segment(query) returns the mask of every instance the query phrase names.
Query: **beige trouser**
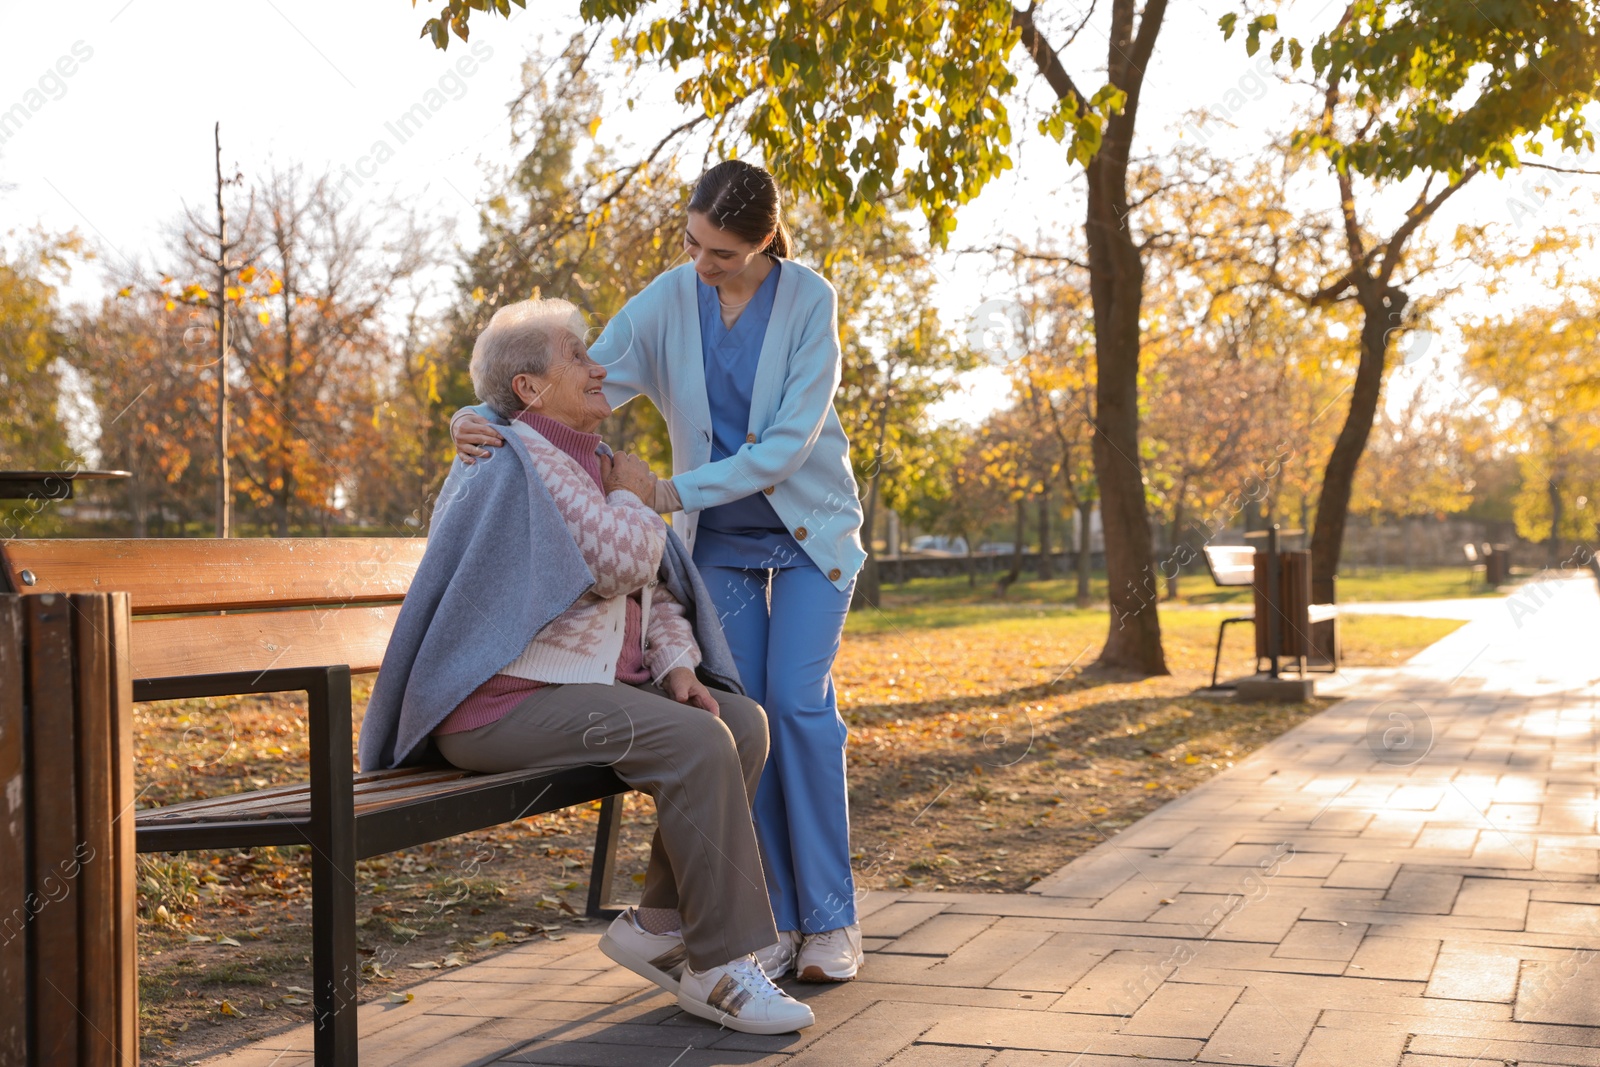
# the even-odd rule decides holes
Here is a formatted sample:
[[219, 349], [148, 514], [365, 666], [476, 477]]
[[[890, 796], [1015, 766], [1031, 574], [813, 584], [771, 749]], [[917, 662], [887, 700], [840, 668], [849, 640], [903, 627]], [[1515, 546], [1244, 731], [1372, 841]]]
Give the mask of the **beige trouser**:
[[534, 692], [501, 720], [476, 729], [434, 737], [441, 754], [456, 767], [490, 773], [526, 768], [551, 772], [580, 765], [608, 765], [625, 783], [655, 799], [658, 822], [640, 906], [679, 909], [689, 965], [702, 972], [778, 941], [750, 809], [768, 752], [767, 722], [763, 708], [748, 698], [712, 689], [720, 716], [670, 700], [658, 687], [620, 684], [549, 685]]

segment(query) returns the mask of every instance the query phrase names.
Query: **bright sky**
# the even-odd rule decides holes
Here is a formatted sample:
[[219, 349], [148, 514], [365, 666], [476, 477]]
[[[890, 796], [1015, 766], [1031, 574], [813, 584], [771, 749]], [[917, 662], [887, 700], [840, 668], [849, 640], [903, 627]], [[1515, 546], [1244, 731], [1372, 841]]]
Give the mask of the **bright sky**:
[[[212, 194], [212, 123], [221, 120], [224, 164], [254, 175], [273, 163], [356, 173], [346, 188], [374, 199], [396, 192], [409, 203], [455, 222], [460, 240], [471, 243], [485, 164], [506, 157], [505, 103], [517, 88], [522, 57], [538, 42], [553, 53], [578, 24], [576, 0], [535, 0], [510, 22], [478, 15], [471, 47], [456, 42], [446, 54], [417, 38], [431, 3], [414, 8], [401, 0], [264, 0], [259, 4], [211, 4], [179, 18], [159, 0], [82, 0], [67, 7], [0, 0], [6, 30], [0, 67], [0, 230], [76, 228], [99, 243], [106, 262], [158, 262], [171, 224], [186, 204], [203, 208]], [[1143, 97], [1139, 147], [1153, 152], [1176, 141], [1183, 112], [1203, 104], [1230, 116], [1238, 129], [1208, 142], [1215, 151], [1249, 153], [1289, 120], [1295, 93], [1260, 75], [1238, 37], [1224, 44], [1215, 22], [1236, 0], [1173, 4]], [[1016, 169], [964, 209], [953, 246], [982, 246], [1004, 237], [1031, 240], [1082, 226], [1081, 187], [1056, 144], [1034, 133], [1030, 115], [1016, 147]], [[1525, 174], [1501, 183], [1483, 180], [1459, 197], [1441, 224], [1467, 219], [1519, 221], [1528, 233], [1554, 216], [1561, 203], [1524, 192]], [[1006, 296], [1003, 278], [988, 279], [983, 257], [943, 257], [942, 312], [954, 329], [991, 319], [984, 302]], [[649, 103], [628, 114], [617, 102], [601, 133], [627, 143], [646, 142], [679, 119], [662, 77]], [[969, 394], [946, 404], [946, 413], [987, 411], [1004, 398], [1003, 377], [991, 370], [968, 381]], [[1091, 27], [1063, 58], [1091, 90], [1101, 82], [1091, 69], [1105, 58], [1105, 40]], [[1298, 0], [1283, 16], [1287, 29], [1323, 25], [1338, 12], [1337, 0]], [[69, 297], [95, 300], [105, 290], [96, 270], [76, 276]], [[426, 123], [401, 130], [398, 120], [420, 102], [431, 114]], [[1025, 76], [1035, 113], [1046, 101], [1038, 79]], [[373, 157], [381, 141], [392, 155], [379, 165]], [[1448, 362], [1448, 331], [1434, 348]]]

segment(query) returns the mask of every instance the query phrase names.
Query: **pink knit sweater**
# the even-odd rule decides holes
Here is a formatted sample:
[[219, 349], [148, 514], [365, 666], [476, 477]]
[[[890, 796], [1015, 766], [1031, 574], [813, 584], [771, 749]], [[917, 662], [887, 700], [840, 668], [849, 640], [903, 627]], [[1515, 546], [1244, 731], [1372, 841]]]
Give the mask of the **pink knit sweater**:
[[536, 636], [520, 655], [460, 703], [433, 732], [439, 734], [462, 732], [498, 721], [535, 689], [551, 683], [612, 682], [638, 684], [660, 679], [675, 666], [697, 667], [701, 657], [683, 608], [656, 579], [665, 542], [665, 526], [657, 513], [625, 489], [604, 493], [597, 450], [601, 439], [534, 413], [524, 411], [512, 422], [512, 429], [525, 444], [596, 581], [595, 586]]

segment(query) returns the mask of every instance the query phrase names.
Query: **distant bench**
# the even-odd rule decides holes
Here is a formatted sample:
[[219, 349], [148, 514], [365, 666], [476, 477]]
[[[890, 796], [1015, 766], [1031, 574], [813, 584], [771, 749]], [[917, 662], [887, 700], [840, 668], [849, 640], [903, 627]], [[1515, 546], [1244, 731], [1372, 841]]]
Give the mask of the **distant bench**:
[[[1313, 669], [1337, 671], [1340, 654], [1339, 613], [1336, 604], [1311, 604], [1309, 551], [1280, 551], [1280, 607], [1285, 623], [1279, 657], [1294, 659], [1301, 673]], [[1257, 574], [1257, 563], [1266, 556], [1250, 546], [1205, 545], [1203, 552], [1211, 577], [1218, 587], [1254, 586], [1254, 604], [1251, 612], [1223, 619], [1220, 623], [1210, 688], [1219, 688], [1217, 681], [1225, 632], [1228, 624], [1254, 623], [1267, 615], [1266, 576]], [[1257, 625], [1255, 636], [1256, 668], [1271, 655], [1265, 629]]]
[[584, 767], [553, 774], [477, 774], [443, 765], [354, 773], [350, 675], [377, 670], [425, 546], [422, 538], [346, 539], [0, 540], [0, 574], [11, 593], [124, 592], [130, 593], [133, 621], [129, 646], [135, 701], [305, 691], [309, 710], [309, 781], [137, 811], [136, 851], [156, 852], [303, 844], [311, 846], [315, 1062], [320, 1067], [357, 1064], [356, 1004], [359, 973], [356, 933], [356, 861], [579, 804], [602, 801], [588, 895], [588, 913], [599, 918], [617, 913], [609, 905], [624, 783], [605, 767]]

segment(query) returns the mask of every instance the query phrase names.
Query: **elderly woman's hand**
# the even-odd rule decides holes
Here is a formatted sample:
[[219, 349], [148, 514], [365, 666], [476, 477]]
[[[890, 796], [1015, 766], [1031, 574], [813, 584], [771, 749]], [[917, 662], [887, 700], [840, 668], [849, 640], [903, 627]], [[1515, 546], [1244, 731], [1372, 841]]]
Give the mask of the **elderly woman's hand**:
[[674, 701], [699, 707], [715, 716], [719, 716], [719, 706], [708, 690], [699, 680], [692, 669], [687, 667], [676, 667], [669, 671], [662, 680], [661, 686]]
[[450, 429], [452, 437], [464, 465], [472, 465], [476, 458], [489, 457], [488, 447], [503, 447], [504, 439], [487, 419], [475, 413], [470, 413], [453, 420]]
[[601, 457], [602, 484], [606, 493], [619, 489], [630, 491], [643, 502], [653, 506], [656, 477], [645, 462], [627, 453], [617, 453], [610, 457]]

